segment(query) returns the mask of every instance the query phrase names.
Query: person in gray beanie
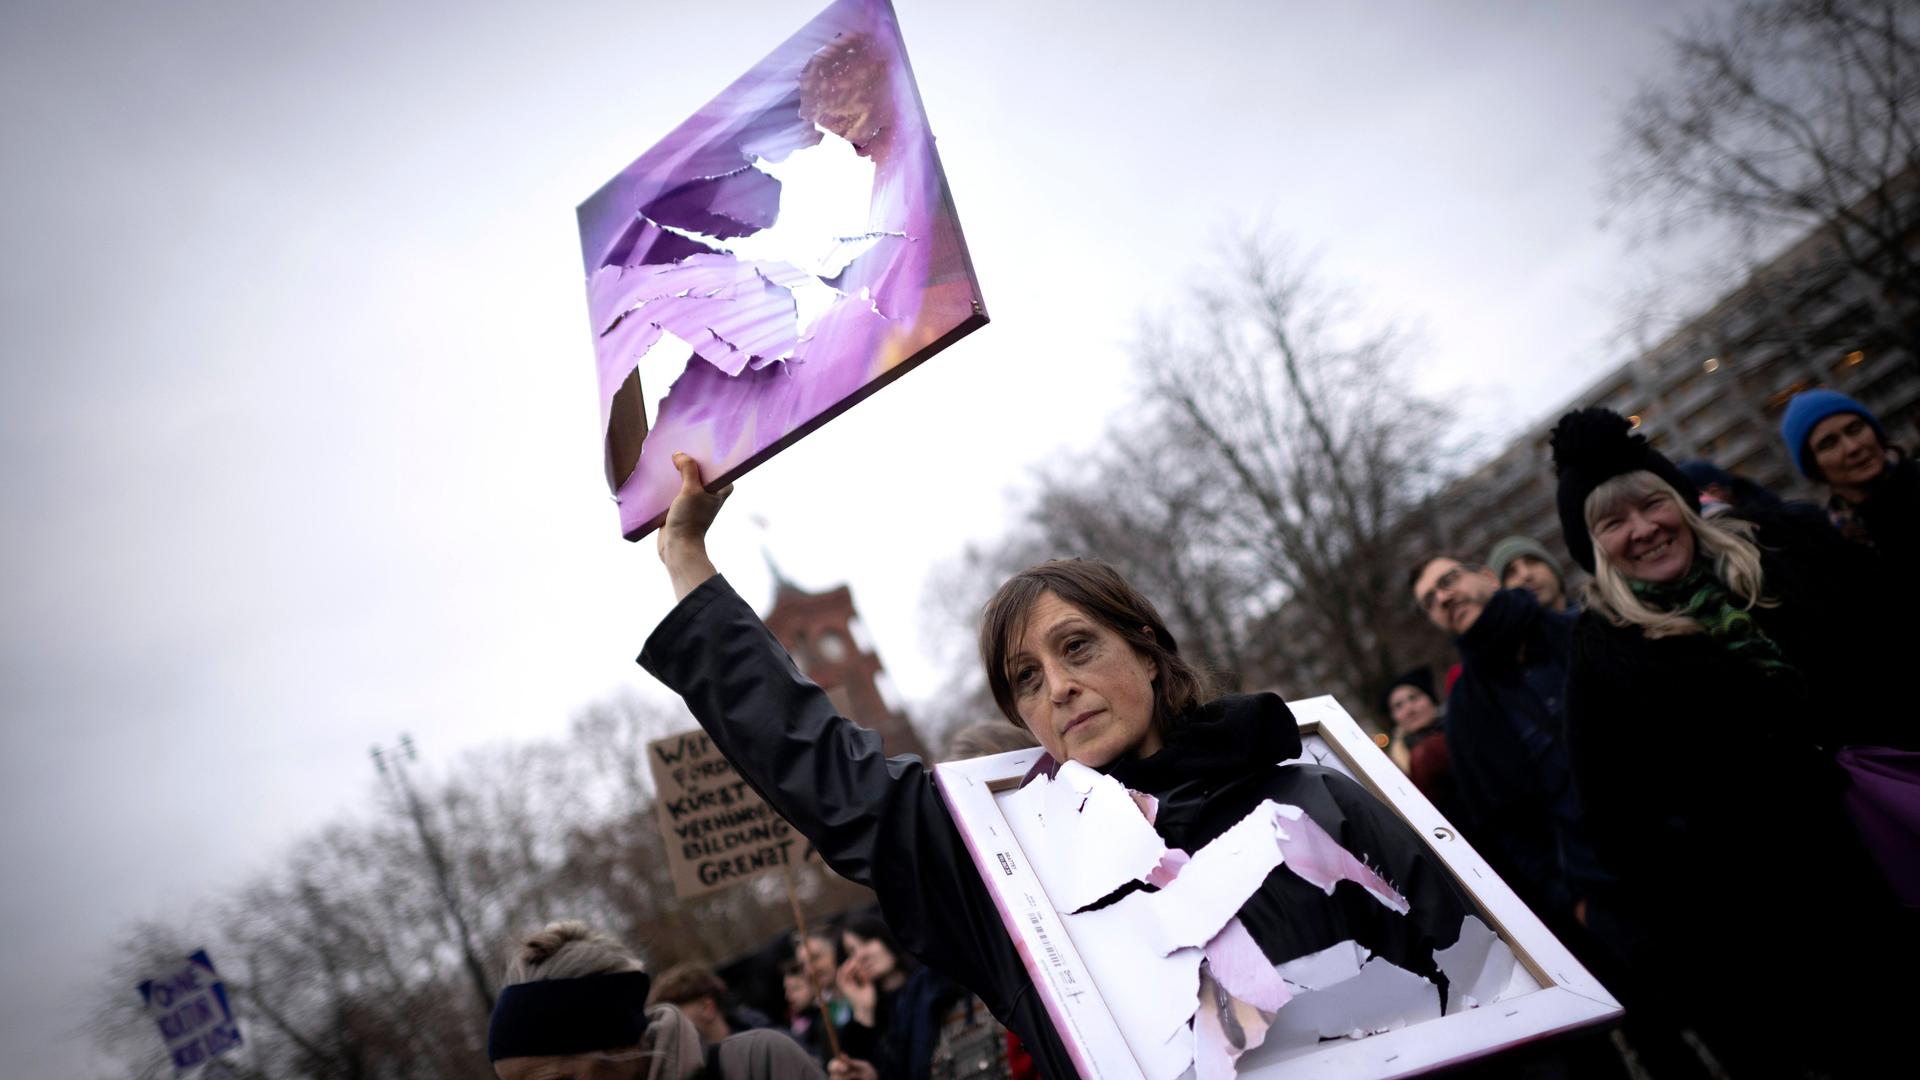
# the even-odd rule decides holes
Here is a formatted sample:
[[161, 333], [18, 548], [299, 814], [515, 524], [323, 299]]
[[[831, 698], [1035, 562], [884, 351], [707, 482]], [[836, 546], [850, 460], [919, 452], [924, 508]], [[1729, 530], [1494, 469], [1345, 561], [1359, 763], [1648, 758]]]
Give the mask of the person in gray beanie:
[[1504, 538], [1494, 545], [1486, 564], [1499, 579], [1502, 588], [1524, 588], [1531, 593], [1544, 609], [1556, 613], [1569, 612], [1569, 590], [1559, 563], [1543, 544], [1531, 537], [1515, 535]]

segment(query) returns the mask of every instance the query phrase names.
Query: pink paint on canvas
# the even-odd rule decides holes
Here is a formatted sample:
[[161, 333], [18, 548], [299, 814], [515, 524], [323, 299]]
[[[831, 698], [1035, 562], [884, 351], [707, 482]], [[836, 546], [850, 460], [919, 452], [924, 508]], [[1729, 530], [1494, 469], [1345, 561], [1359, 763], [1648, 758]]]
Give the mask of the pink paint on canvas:
[[1285, 1005], [1292, 995], [1276, 966], [1267, 957], [1237, 916], [1231, 920], [1205, 945], [1204, 954], [1212, 977], [1234, 997], [1266, 1012], [1273, 1012]]
[[1316, 822], [1297, 807], [1282, 805], [1279, 809], [1278, 843], [1286, 866], [1303, 879], [1332, 895], [1338, 881], [1345, 880], [1360, 885], [1391, 910], [1403, 915], [1411, 910], [1408, 901], [1386, 880], [1343, 847]]
[[[670, 455], [681, 450], [697, 458], [710, 487], [729, 482], [987, 320], [983, 303], [894, 13], [887, 0], [837, 0], [582, 204], [578, 213], [596, 358], [607, 475], [620, 506], [622, 532], [635, 540], [658, 526], [678, 485]], [[669, 383], [671, 388], [649, 417], [644, 402]]]

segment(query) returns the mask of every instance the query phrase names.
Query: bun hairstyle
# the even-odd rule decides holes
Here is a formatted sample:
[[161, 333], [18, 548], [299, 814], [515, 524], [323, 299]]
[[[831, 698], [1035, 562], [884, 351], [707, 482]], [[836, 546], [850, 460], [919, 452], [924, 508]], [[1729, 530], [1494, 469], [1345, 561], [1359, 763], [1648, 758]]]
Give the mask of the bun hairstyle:
[[1697, 515], [1701, 505], [1696, 487], [1672, 462], [1650, 445], [1645, 437], [1634, 432], [1630, 420], [1610, 410], [1594, 407], [1567, 413], [1557, 423], [1550, 440], [1557, 478], [1557, 508], [1567, 549], [1577, 564], [1591, 574], [1595, 569], [1595, 554], [1585, 514], [1589, 495], [1604, 482], [1628, 473], [1646, 471], [1666, 482]]
[[609, 1060], [649, 1057], [648, 1080], [693, 1080], [701, 1061], [698, 1034], [678, 1009], [666, 1004], [646, 1008], [651, 981], [638, 958], [620, 943], [577, 920], [555, 921], [524, 939], [516, 948], [489, 1022], [487, 1045], [490, 1062], [511, 1058], [593, 1054]]
[[642, 962], [621, 944], [578, 920], [554, 921], [524, 939], [516, 949], [507, 969], [505, 983], [511, 985], [542, 980], [565, 979], [643, 970]]

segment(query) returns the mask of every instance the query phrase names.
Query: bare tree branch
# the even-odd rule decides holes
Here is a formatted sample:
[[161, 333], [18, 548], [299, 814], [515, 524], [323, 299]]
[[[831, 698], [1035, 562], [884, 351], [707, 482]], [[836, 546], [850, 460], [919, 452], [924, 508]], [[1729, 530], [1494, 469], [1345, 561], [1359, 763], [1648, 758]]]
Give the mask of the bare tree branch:
[[[1812, 234], [1822, 239], [1872, 308], [1873, 332], [1899, 342], [1920, 365], [1920, 269], [1913, 238], [1920, 229], [1920, 19], [1920, 7], [1900, 0], [1742, 0], [1673, 40], [1673, 67], [1663, 80], [1642, 89], [1622, 118], [1621, 152], [1612, 156], [1611, 191], [1617, 210], [1642, 212], [1660, 229], [1707, 224], [1724, 232], [1731, 244], [1716, 257], [1723, 267], [1722, 293], [1757, 272], [1783, 243]], [[1822, 277], [1820, 248], [1803, 244], [1806, 250], [1776, 274], [1781, 286]]]

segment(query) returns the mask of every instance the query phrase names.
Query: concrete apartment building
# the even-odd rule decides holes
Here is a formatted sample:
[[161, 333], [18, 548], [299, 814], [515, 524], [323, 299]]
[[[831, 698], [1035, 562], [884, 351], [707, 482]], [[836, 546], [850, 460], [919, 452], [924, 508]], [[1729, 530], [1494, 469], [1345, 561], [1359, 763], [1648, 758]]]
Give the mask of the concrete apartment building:
[[[1879, 415], [1893, 442], [1920, 451], [1920, 363], [1916, 363], [1920, 305], [1913, 297], [1890, 302], [1879, 284], [1847, 266], [1827, 229], [1800, 240], [1657, 344], [1611, 368], [1557, 407], [1547, 410], [1489, 460], [1436, 493], [1404, 525], [1406, 554], [1443, 551], [1482, 560], [1497, 540], [1511, 534], [1531, 535], [1559, 554], [1573, 585], [1585, 579], [1566, 554], [1557, 513], [1549, 434], [1561, 415], [1572, 409], [1598, 404], [1632, 418], [1653, 444], [1676, 462], [1703, 458], [1789, 498], [1822, 501], [1820, 489], [1797, 473], [1778, 435], [1779, 416], [1794, 393], [1816, 386], [1833, 387], [1858, 399]], [[1378, 721], [1355, 673], [1332, 670], [1323, 657], [1304, 649], [1278, 677], [1282, 693], [1340, 692], [1363, 722]], [[1377, 627], [1400, 665], [1427, 662], [1442, 672], [1455, 659], [1450, 644], [1424, 624], [1411, 632], [1399, 627]], [[1312, 638], [1306, 613], [1288, 603], [1271, 617], [1268, 632], [1294, 639]], [[1920, 177], [1910, 174], [1896, 183], [1904, 190], [1893, 217], [1920, 223]], [[1907, 229], [1907, 251], [1920, 252], [1920, 229]]]
[[[1560, 416], [1572, 409], [1599, 404], [1634, 419], [1653, 444], [1675, 462], [1703, 458], [1789, 498], [1821, 499], [1817, 487], [1797, 474], [1777, 432], [1780, 414], [1793, 394], [1815, 386], [1828, 386], [1857, 398], [1880, 416], [1892, 440], [1914, 450], [1920, 411], [1920, 376], [1912, 337], [1893, 330], [1901, 313], [1890, 312], [1874, 283], [1844, 268], [1824, 231], [1802, 240], [1656, 346], [1608, 371], [1562, 405], [1550, 411], [1478, 470], [1450, 485], [1434, 499], [1423, 530], [1448, 549], [1482, 557], [1498, 538], [1515, 533], [1533, 536], [1562, 552], [1548, 435]], [[1920, 249], [1920, 233], [1910, 237], [1910, 249]]]

